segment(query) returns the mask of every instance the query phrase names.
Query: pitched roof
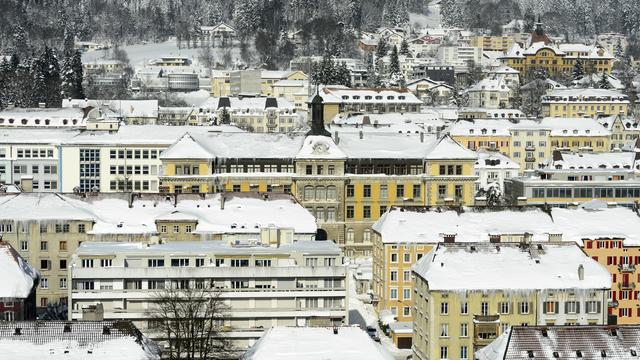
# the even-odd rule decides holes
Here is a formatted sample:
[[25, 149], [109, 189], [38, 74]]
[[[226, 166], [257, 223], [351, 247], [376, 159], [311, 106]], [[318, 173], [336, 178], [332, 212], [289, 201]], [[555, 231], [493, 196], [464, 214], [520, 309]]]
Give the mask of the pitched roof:
[[186, 133], [176, 142], [161, 153], [160, 158], [164, 160], [173, 159], [211, 159], [212, 155], [196, 141], [193, 138], [189, 133]]
[[434, 160], [441, 159], [477, 159], [477, 154], [471, 150], [465, 148], [447, 134], [438, 140], [427, 152], [426, 159]]
[[0, 273], [2, 277], [0, 281], [0, 298], [27, 298], [38, 282], [39, 276], [38, 272], [21, 257], [10, 244], [0, 240]]

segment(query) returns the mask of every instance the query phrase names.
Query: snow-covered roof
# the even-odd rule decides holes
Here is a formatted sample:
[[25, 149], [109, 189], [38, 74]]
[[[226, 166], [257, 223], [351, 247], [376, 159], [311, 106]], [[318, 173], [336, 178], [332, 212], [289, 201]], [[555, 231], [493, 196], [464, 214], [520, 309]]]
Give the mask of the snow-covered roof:
[[557, 152], [549, 162], [548, 167], [552, 169], [615, 169], [619, 168], [634, 169], [636, 165], [640, 165], [640, 153], [630, 152], [610, 152], [604, 153], [582, 152], [578, 153], [566, 152]]
[[430, 160], [447, 159], [459, 159], [466, 160], [477, 159], [477, 154], [474, 152], [464, 147], [448, 135], [445, 135], [435, 142], [427, 152], [426, 159]]
[[605, 117], [600, 117], [596, 120], [609, 130], [613, 130], [613, 126], [615, 122], [619, 119], [621, 124], [627, 130], [633, 130], [637, 131], [640, 130], [640, 121], [630, 116], [630, 117], [615, 115]]
[[344, 87], [335, 87], [324, 87], [318, 92], [326, 104], [355, 103], [385, 103], [408, 104], [423, 104], [413, 93], [406, 89], [352, 89]]
[[374, 342], [362, 329], [355, 327], [338, 327], [336, 335], [333, 328], [313, 327], [276, 327], [268, 330], [247, 352], [241, 359], [246, 360], [291, 360], [295, 359], [316, 360], [352, 360], [357, 359], [380, 360], [390, 360], [394, 358]]
[[21, 257], [10, 244], [0, 240], [0, 274], [3, 274], [0, 278], [0, 298], [10, 298], [22, 299], [27, 298], [33, 289], [37, 284], [39, 277], [38, 272]]
[[[199, 105], [200, 108], [204, 108], [216, 110], [221, 107], [227, 107], [226, 104], [229, 104], [229, 109], [237, 109], [241, 110], [246, 109], [264, 109], [272, 107], [282, 109], [293, 109], [295, 106], [288, 100], [284, 98], [251, 97], [211, 97]], [[221, 103], [221, 99], [225, 99]]]
[[335, 143], [331, 137], [321, 136], [307, 136], [300, 150], [296, 156], [299, 159], [346, 159], [346, 155]]
[[507, 84], [504, 78], [501, 77], [497, 78], [485, 78], [480, 81], [467, 89], [468, 92], [485, 91], [511, 92], [511, 90]]
[[615, 208], [602, 208], [580, 207], [576, 209], [553, 208], [550, 215], [537, 208], [529, 208], [521, 210], [504, 210], [498, 211], [469, 209], [459, 214], [454, 211], [430, 211], [424, 212], [392, 210], [384, 214], [373, 224], [373, 229], [381, 235], [383, 243], [435, 243], [443, 240], [444, 234], [455, 235], [455, 242], [466, 242], [489, 241], [490, 235], [515, 234], [531, 234], [532, 241], [548, 241], [550, 234], [561, 234], [563, 241], [576, 242], [580, 243], [583, 239], [602, 237], [623, 237], [625, 244], [634, 245], [640, 244], [640, 217], [633, 210], [621, 207]]
[[497, 119], [493, 120], [475, 119], [470, 121], [466, 120], [459, 120], [449, 127], [449, 133], [453, 136], [510, 136], [509, 130], [514, 127], [514, 124], [508, 120]]
[[[20, 321], [16, 322], [0, 322], [0, 353], [8, 359], [27, 360], [43, 358], [49, 359], [82, 360], [90, 359], [103, 360], [113, 359], [124, 360], [159, 360], [161, 351], [158, 345], [142, 335], [129, 321], [86, 321], [78, 322], [56, 321]], [[21, 336], [14, 335], [15, 328], [20, 328]]]
[[[503, 243], [497, 244], [483, 243], [459, 244], [441, 243], [413, 266], [414, 273], [427, 281], [430, 290], [441, 291], [510, 291], [572, 289], [611, 289], [611, 275], [606, 268], [586, 255], [576, 243], [535, 243], [524, 246], [518, 243]], [[583, 280], [579, 276], [579, 266], [583, 267]]]
[[79, 108], [13, 108], [0, 111], [0, 127], [61, 127], [78, 128], [86, 126], [86, 114], [84, 110]]
[[499, 169], [516, 170], [520, 169], [520, 165], [512, 160], [508, 157], [501, 153], [496, 151], [490, 151], [481, 150], [477, 151], [478, 159], [475, 164], [473, 168], [480, 169]]
[[428, 152], [432, 145], [436, 140], [435, 136], [424, 134], [422, 142], [420, 135], [410, 134], [391, 134], [371, 133], [363, 134], [362, 138], [356, 133], [339, 133], [339, 147], [346, 153], [348, 158], [353, 159], [423, 159]]
[[272, 254], [290, 254], [294, 253], [313, 254], [323, 254], [340, 255], [342, 250], [332, 241], [296, 241], [289, 244], [283, 244], [275, 246], [245, 242], [236, 243], [224, 240], [201, 240], [197, 241], [173, 241], [154, 244], [149, 244], [141, 242], [115, 242], [93, 241], [82, 242], [75, 253], [79, 256], [103, 256], [114, 255], [137, 256], [142, 255], [151, 256], [192, 254], [196, 253], [217, 254]]
[[[611, 59], [613, 58], [609, 52], [609, 51], [604, 48], [600, 47], [596, 45], [588, 45], [576, 43], [567, 43], [563, 44], [559, 44], [558, 46], [560, 50], [568, 55], [568, 57], [588, 58]], [[583, 55], [584, 52], [587, 55]], [[574, 54], [579, 53], [581, 54]]]
[[485, 348], [477, 350], [474, 354], [477, 360], [513, 360], [526, 358], [545, 359], [573, 359], [577, 358], [592, 359], [611, 358], [609, 359], [629, 360], [636, 359], [640, 348], [640, 325], [581, 325], [577, 326], [515, 326], [500, 336]]
[[524, 49], [516, 42], [509, 48], [502, 58], [524, 58]]
[[164, 160], [177, 159], [212, 159], [212, 154], [196, 141], [193, 138], [189, 133], [185, 133], [178, 141], [174, 143], [167, 149], [163, 151], [160, 157]]
[[543, 49], [547, 49], [552, 51], [557, 55], [562, 56], [566, 55], [566, 53], [554, 46], [545, 44], [545, 42], [536, 42], [530, 45], [524, 52], [525, 55], [536, 55], [538, 51], [542, 50]]
[[230, 158], [281, 159], [291, 159], [295, 157], [302, 145], [304, 140], [303, 136], [279, 134], [247, 133], [206, 133], [192, 134], [193, 139], [211, 154], [211, 158]]
[[49, 128], [0, 128], [0, 143], [5, 144], [51, 144], [56, 145], [74, 137], [81, 133], [80, 131], [75, 129], [55, 128], [47, 129]]
[[62, 108], [85, 108], [90, 106], [96, 108], [105, 107], [122, 116], [128, 118], [158, 118], [158, 100], [109, 100], [87, 99], [62, 99]]
[[[182, 195], [174, 207], [173, 200], [157, 195], [145, 195], [141, 198], [134, 200], [131, 208], [125, 196], [118, 194], [109, 194], [84, 198], [70, 194], [66, 195], [47, 193], [22, 193], [18, 195], [7, 195], [0, 197], [0, 218], [19, 222], [42, 221], [77, 220], [91, 221], [95, 223], [89, 234], [135, 234], [152, 235], [157, 234], [156, 222], [176, 216], [174, 212], [180, 212], [180, 218], [197, 219], [197, 224], [194, 228], [195, 233], [259, 233], [261, 228], [272, 226], [280, 228], [292, 228], [296, 233], [313, 234], [317, 229], [315, 219], [308, 211], [288, 195], [270, 194], [268, 199], [253, 193], [226, 195], [217, 194], [204, 198]], [[221, 203], [223, 195], [225, 199], [223, 209]]]
[[381, 235], [383, 243], [436, 243], [442, 241], [444, 235], [455, 235], [455, 242], [466, 242], [489, 241], [489, 235], [531, 233], [534, 241], [548, 240], [548, 233], [555, 233], [555, 229], [552, 219], [545, 213], [538, 209], [499, 211], [467, 211], [459, 214], [454, 211], [429, 211], [425, 212], [403, 211], [394, 209], [385, 214], [373, 224], [373, 229]]
[[489, 73], [496, 74], [519, 74], [519, 71], [514, 69], [513, 68], [506, 65], [503, 65], [496, 68], [490, 70]]
[[[573, 83], [580, 86], [590, 86], [597, 85], [602, 79], [602, 73], [595, 73], [593, 74], [589, 74], [584, 76], [578, 80], [574, 80]], [[626, 88], [622, 81], [608, 74], [604, 74], [608, 81], [611, 86], [611, 89], [622, 91]]]
[[446, 124], [437, 113], [433, 112], [429, 113], [393, 113], [371, 114], [368, 113], [348, 114], [341, 113], [335, 116], [332, 120], [332, 124], [351, 125], [377, 124], [379, 125], [412, 124], [423, 124], [429, 126], [444, 126]]
[[542, 102], [589, 102], [628, 102], [628, 97], [620, 92], [614, 90], [594, 88], [573, 88], [569, 89], [557, 89], [542, 97]]
[[568, 118], [546, 117], [540, 121], [541, 127], [551, 129], [551, 136], [610, 136], [611, 132], [601, 125], [595, 120], [591, 118]]
[[279, 80], [272, 84], [272, 87], [277, 87], [275, 86], [282, 87], [307, 87], [310, 81], [306, 80], [291, 80], [285, 79], [283, 80]]
[[155, 125], [124, 125], [119, 127], [118, 132], [96, 131], [86, 131], [72, 138], [65, 141], [62, 145], [75, 145], [80, 144], [105, 145], [118, 144], [116, 145], [132, 144], [138, 144], [161, 145], [167, 146], [172, 144], [178, 140], [183, 134], [189, 133], [195, 136], [196, 134], [225, 133], [230, 132], [245, 133], [237, 127], [228, 125], [212, 126], [177, 126]]

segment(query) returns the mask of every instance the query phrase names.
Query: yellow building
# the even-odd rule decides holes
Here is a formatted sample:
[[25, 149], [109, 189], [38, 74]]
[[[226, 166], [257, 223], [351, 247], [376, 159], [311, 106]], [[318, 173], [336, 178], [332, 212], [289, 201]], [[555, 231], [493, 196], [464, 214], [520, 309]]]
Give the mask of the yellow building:
[[413, 350], [415, 359], [473, 359], [474, 351], [486, 346], [512, 325], [602, 325], [607, 323], [606, 300], [611, 284], [610, 274], [600, 264], [589, 258], [575, 243], [499, 243], [473, 243], [459, 244], [441, 243], [415, 265], [412, 272], [415, 277], [414, 308], [415, 313]]
[[496, 119], [485, 120], [479, 119], [474, 120], [462, 120], [458, 121], [450, 127], [449, 132], [452, 137], [461, 144], [471, 150], [477, 150], [482, 149], [492, 151], [497, 151], [507, 156], [511, 156], [511, 134], [509, 130], [515, 125], [508, 120]]
[[629, 100], [627, 96], [619, 92], [612, 90], [587, 88], [589, 89], [565, 89], [555, 90], [546, 95], [542, 96], [542, 106], [544, 115], [550, 117], [560, 117], [567, 118], [613, 116], [620, 115], [624, 116], [628, 115], [629, 107]]
[[513, 43], [501, 58], [502, 63], [519, 71], [521, 76], [525, 77], [531, 72], [537, 69], [541, 69], [554, 76], [562, 75], [570, 76], [575, 65], [579, 60], [587, 74], [596, 73], [606, 73], [610, 75], [615, 58], [604, 48], [598, 44], [593, 45], [575, 44], [554, 44], [544, 33], [541, 23], [537, 23], [537, 28], [532, 35], [530, 47], [523, 48], [519, 43]]
[[220, 71], [214, 70], [211, 75], [211, 97], [224, 97], [243, 93], [260, 94], [266, 96], [273, 96], [273, 85], [282, 80], [308, 81], [308, 75], [301, 71], [284, 71], [252, 70]]
[[470, 46], [481, 48], [485, 51], [507, 51], [515, 42], [514, 38], [510, 36], [476, 36], [471, 38]]
[[[632, 238], [620, 237], [596, 237], [583, 240], [583, 249], [590, 256], [608, 269], [612, 276], [613, 283], [609, 297], [608, 315], [616, 319], [616, 323], [621, 325], [634, 324], [640, 324], [640, 302], [638, 298], [638, 288], [640, 281], [640, 245], [634, 232]], [[636, 221], [635, 226], [640, 226]]]

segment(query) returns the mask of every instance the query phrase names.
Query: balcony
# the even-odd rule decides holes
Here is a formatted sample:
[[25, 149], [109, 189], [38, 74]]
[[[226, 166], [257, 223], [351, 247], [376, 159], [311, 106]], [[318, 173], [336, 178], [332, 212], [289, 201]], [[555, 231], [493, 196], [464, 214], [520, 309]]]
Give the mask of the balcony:
[[473, 340], [474, 347], [482, 347], [487, 345], [497, 338], [499, 331], [500, 319], [499, 315], [474, 315], [473, 321], [474, 325], [474, 342]]
[[611, 308], [617, 308], [618, 306], [618, 301], [616, 300], [608, 300], [608, 307]]
[[634, 290], [636, 286], [634, 282], [622, 282], [617, 284], [620, 290]]
[[527, 145], [526, 147], [525, 145], [525, 150], [528, 151], [535, 151], [535, 149], [536, 149], [534, 145]]
[[527, 162], [535, 162], [536, 160], [536, 158], [534, 157], [526, 157], [525, 160]]
[[630, 273], [635, 272], [636, 268], [634, 264], [619, 264], [618, 267], [618, 271], [624, 273]]

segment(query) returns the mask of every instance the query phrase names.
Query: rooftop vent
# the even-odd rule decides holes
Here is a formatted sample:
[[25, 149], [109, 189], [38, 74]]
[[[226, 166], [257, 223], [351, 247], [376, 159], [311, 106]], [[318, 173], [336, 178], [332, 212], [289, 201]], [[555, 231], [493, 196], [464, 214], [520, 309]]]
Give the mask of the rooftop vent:
[[14, 333], [15, 337], [16, 336], [22, 335], [21, 330], [21, 328], [15, 328]]

